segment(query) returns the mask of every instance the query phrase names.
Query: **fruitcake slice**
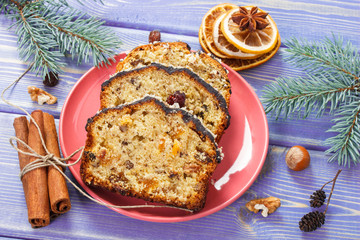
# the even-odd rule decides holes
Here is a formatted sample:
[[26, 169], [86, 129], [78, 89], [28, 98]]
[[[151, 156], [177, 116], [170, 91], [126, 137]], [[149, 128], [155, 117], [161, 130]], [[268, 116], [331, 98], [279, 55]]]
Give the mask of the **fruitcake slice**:
[[100, 96], [101, 108], [107, 108], [112, 107], [139, 99], [149, 95], [157, 97], [170, 105], [174, 104], [179, 107], [184, 107], [199, 118], [210, 131], [215, 134], [217, 142], [219, 141], [225, 130], [229, 125], [230, 116], [227, 107], [226, 102], [222, 95], [211, 86], [188, 69], [184, 68], [178, 68], [168, 67], [158, 64], [152, 64], [152, 65], [129, 71], [123, 71], [118, 73], [107, 81], [102, 84], [102, 88]]
[[227, 70], [222, 66], [220, 62], [207, 54], [199, 51], [195, 52], [191, 51], [189, 45], [183, 42], [156, 42], [158, 43], [144, 45], [137, 47], [130, 52], [124, 60], [118, 63], [117, 67], [117, 71], [129, 70], [140, 67], [149, 65], [152, 63], [158, 63], [167, 66], [180, 67], [189, 69], [206, 81], [222, 94], [226, 101], [228, 108], [230, 103], [231, 86], [227, 74]]
[[199, 120], [195, 118], [185, 110], [167, 107], [163, 102], [151, 97], [146, 97], [132, 103], [102, 110], [89, 120], [86, 126], [87, 138], [80, 169], [81, 178], [87, 185], [109, 190], [125, 195], [196, 211], [201, 210], [204, 206], [210, 178], [221, 159], [221, 155], [213, 136], [202, 124]]

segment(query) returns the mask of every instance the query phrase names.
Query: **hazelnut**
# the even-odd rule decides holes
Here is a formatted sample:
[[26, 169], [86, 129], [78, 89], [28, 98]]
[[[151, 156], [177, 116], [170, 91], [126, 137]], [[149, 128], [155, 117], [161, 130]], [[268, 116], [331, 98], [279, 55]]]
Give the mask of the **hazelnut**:
[[299, 171], [303, 170], [309, 166], [310, 162], [310, 157], [309, 152], [303, 147], [298, 145], [291, 148], [290, 148], [286, 155], [285, 159], [287, 166], [291, 169], [295, 171]]

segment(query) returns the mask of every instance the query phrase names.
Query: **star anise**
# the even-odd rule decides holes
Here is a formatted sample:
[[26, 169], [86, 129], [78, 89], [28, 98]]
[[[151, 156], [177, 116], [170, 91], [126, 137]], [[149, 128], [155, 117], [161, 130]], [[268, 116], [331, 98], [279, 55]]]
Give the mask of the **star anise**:
[[235, 13], [232, 17], [233, 22], [234, 22], [239, 25], [240, 29], [240, 30], [244, 30], [248, 29], [251, 33], [258, 29], [259, 30], [263, 29], [269, 24], [268, 20], [266, 20], [268, 13], [260, 11], [258, 13], [258, 7], [252, 7], [250, 11], [244, 7], [239, 7], [239, 12]]

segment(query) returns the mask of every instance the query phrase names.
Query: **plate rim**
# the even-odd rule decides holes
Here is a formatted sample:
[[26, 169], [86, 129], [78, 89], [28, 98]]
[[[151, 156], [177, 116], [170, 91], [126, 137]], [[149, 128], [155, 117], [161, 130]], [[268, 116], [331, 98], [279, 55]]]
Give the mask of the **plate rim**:
[[[261, 118], [264, 125], [265, 132], [264, 134], [265, 144], [259, 164], [254, 173], [245, 186], [239, 191], [226, 201], [212, 208], [205, 211], [200, 211], [190, 215], [170, 217], [162, 216], [154, 216], [142, 215], [141, 219], [131, 212], [119, 208], [107, 207], [116, 212], [135, 219], [152, 222], [180, 222], [198, 219], [210, 215], [223, 209], [230, 205], [246, 192], [254, 182], [260, 173], [266, 159], [269, 145], [269, 134], [268, 121], [263, 107], [259, 98], [249, 83], [237, 72], [224, 63], [221, 63], [227, 70], [236, 76], [241, 79], [242, 83], [246, 85], [247, 88], [255, 99], [257, 105], [261, 111]], [[92, 67], [80, 77], [69, 92], [62, 107], [59, 120], [59, 138], [61, 150], [63, 154], [69, 155], [64, 146], [65, 144], [63, 140], [63, 127], [64, 121], [63, 121], [66, 108], [69, 103], [69, 99], [73, 93], [87, 76], [91, 74], [94, 70], [99, 69], [96, 67]], [[69, 169], [76, 181], [85, 191], [88, 194], [93, 198], [102, 202], [110, 203], [100, 197], [95, 193], [87, 186], [83, 182], [79, 182], [75, 177], [76, 171], [73, 167], [69, 167]], [[124, 51], [116, 55], [115, 58], [123, 58], [120, 56], [126, 55], [128, 51]]]

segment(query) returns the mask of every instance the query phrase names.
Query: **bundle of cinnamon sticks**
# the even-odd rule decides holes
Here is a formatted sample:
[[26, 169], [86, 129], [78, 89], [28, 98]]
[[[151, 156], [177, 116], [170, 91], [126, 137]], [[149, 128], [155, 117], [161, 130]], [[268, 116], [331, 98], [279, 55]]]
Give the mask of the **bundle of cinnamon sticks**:
[[[54, 166], [37, 168], [26, 173], [22, 179], [24, 193], [28, 210], [28, 220], [33, 228], [47, 226], [50, 222], [50, 218], [64, 213], [70, 210], [71, 206], [70, 200], [65, 178]], [[30, 114], [40, 128], [42, 136], [50, 153], [54, 154], [55, 156], [60, 157], [60, 154], [55, 122], [53, 116], [40, 110], [35, 110]], [[25, 116], [22, 116], [14, 119], [13, 125], [16, 133], [16, 137], [28, 144], [34, 151], [43, 156], [46, 155], [45, 149], [43, 148], [38, 130], [33, 121], [29, 122]], [[18, 154], [20, 167], [21, 170], [29, 163], [36, 160], [36, 157], [25, 155], [19, 152]], [[18, 148], [23, 151], [28, 152], [27, 148], [17, 141]]]

